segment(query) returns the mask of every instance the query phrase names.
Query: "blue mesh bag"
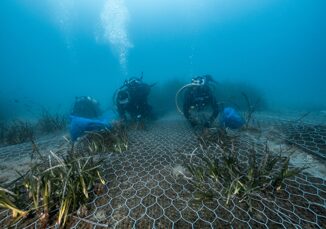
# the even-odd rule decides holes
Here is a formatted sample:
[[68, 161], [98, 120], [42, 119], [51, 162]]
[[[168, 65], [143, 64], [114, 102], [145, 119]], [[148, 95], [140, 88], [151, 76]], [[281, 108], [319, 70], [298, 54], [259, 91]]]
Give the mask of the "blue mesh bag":
[[70, 115], [70, 134], [72, 141], [75, 141], [80, 137], [86, 133], [84, 132], [101, 130], [107, 128], [111, 128], [112, 126], [111, 122], [112, 123], [115, 119], [115, 114], [112, 113], [114, 112], [107, 112], [99, 119], [93, 119]]
[[233, 129], [237, 129], [241, 128], [244, 124], [245, 122], [243, 118], [241, 116], [235, 109], [231, 107], [228, 107], [224, 109], [220, 117], [220, 123], [223, 127]]

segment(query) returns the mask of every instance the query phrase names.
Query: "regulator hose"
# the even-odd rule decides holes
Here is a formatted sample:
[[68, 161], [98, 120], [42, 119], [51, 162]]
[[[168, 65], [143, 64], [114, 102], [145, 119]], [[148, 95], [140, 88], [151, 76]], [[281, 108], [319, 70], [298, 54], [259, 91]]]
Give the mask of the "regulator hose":
[[185, 85], [177, 91], [175, 98], [175, 102], [177, 110], [177, 111], [183, 115], [183, 113], [179, 106], [178, 102], [179, 94], [185, 89], [192, 86], [196, 86], [196, 84], [191, 83], [186, 85]]

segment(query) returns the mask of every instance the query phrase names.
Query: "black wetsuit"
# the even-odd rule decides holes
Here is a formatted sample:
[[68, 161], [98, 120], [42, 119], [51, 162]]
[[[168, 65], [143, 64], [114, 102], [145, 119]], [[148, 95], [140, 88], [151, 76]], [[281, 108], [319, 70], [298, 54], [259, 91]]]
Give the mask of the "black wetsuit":
[[209, 86], [205, 85], [201, 86], [192, 86], [186, 89], [184, 97], [183, 110], [184, 116], [193, 124], [195, 124], [193, 119], [190, 115], [190, 111], [191, 107], [195, 107], [200, 110], [201, 109], [208, 106], [211, 106], [212, 110], [212, 114], [207, 122], [210, 124], [215, 120], [218, 115], [218, 105], [216, 101], [216, 99], [211, 90]]
[[[132, 85], [128, 85], [125, 89], [119, 91], [117, 97], [117, 102], [116, 100], [118, 111], [120, 118], [125, 119], [126, 119], [127, 112], [128, 113], [132, 119], [136, 119], [140, 117], [143, 118], [149, 118], [151, 114], [152, 107], [149, 105], [147, 100], [150, 92], [150, 87], [148, 84], [142, 83], [133, 83]], [[126, 98], [128, 98], [128, 102], [124, 103], [121, 103], [121, 99], [122, 100]]]

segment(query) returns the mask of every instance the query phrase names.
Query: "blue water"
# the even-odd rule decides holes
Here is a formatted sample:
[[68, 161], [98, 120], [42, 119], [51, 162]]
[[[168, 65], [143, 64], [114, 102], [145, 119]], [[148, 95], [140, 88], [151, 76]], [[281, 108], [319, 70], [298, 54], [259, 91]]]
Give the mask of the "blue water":
[[325, 18], [326, 0], [248, 0], [244, 1], [226, 0], [87, 0], [0, 0], [0, 117], [21, 117], [37, 112], [36, 108], [43, 106], [53, 110], [66, 112], [70, 107], [76, 95], [90, 95], [98, 99], [104, 107], [110, 107], [113, 91], [128, 77], [144, 73], [145, 80], [150, 83], [162, 83], [175, 78], [190, 80], [191, 76], [209, 73], [218, 81], [252, 85], [262, 92], [270, 110], [286, 109], [313, 110], [322, 111], [326, 109], [326, 22]]

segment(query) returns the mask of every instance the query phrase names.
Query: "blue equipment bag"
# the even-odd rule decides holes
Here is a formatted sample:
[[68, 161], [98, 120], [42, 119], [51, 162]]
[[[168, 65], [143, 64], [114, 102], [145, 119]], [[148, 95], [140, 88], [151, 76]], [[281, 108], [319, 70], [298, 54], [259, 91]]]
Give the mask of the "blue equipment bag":
[[224, 127], [232, 129], [237, 129], [241, 128], [244, 124], [245, 122], [243, 118], [241, 116], [235, 109], [231, 107], [228, 107], [224, 109], [220, 117], [220, 124]]
[[84, 132], [90, 131], [94, 131], [101, 130], [107, 128], [111, 128], [112, 126], [112, 122], [115, 118], [115, 114], [112, 112], [107, 112], [99, 119], [92, 119], [86, 118], [70, 115], [70, 121], [71, 119], [70, 126], [70, 133], [72, 141], [75, 141], [80, 137], [86, 133]]

